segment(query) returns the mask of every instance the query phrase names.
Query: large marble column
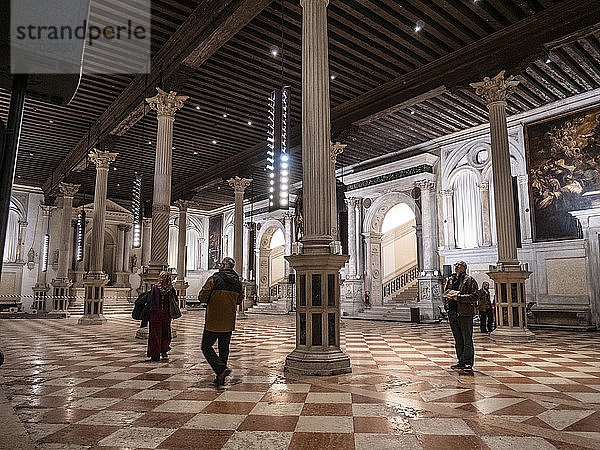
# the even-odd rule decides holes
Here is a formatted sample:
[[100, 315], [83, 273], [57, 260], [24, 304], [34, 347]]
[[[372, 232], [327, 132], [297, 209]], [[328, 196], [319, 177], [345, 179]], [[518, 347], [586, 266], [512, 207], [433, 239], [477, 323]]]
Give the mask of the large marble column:
[[479, 184], [481, 202], [482, 210], [482, 216], [483, 246], [491, 246], [492, 241], [491, 238], [491, 218], [490, 213], [489, 190], [489, 182], [483, 182]]
[[84, 314], [79, 320], [79, 325], [93, 325], [104, 324], [106, 320], [103, 315], [104, 287], [108, 281], [108, 276], [103, 271], [104, 245], [104, 239], [106, 212], [107, 188], [108, 174], [110, 163], [114, 161], [118, 154], [94, 149], [89, 154], [89, 158], [96, 166], [96, 175], [93, 218], [90, 255], [90, 267], [84, 278], [85, 297]]
[[[243, 232], [244, 222], [243, 199], [245, 189], [249, 186], [252, 181], [252, 179], [241, 178], [237, 176], [228, 180], [229, 185], [234, 189], [235, 202], [234, 205], [234, 255], [235, 265], [234, 269], [242, 278], [243, 258]], [[239, 306], [238, 317], [241, 318], [246, 318], [244, 310], [244, 302]]]
[[491, 151], [498, 246], [498, 260], [496, 266], [491, 266], [488, 275], [495, 283], [496, 308], [498, 328], [491, 334], [492, 339], [513, 342], [528, 342], [534, 340], [535, 336], [527, 327], [525, 281], [532, 273], [522, 266], [517, 258], [517, 246], [512, 183], [506, 114], [506, 98], [515, 88], [518, 83], [513, 77], [505, 78], [503, 70], [493, 78], [485, 77], [483, 81], [470, 84], [486, 101], [490, 117]]
[[285, 372], [306, 375], [332, 375], [351, 372], [350, 359], [340, 348], [340, 294], [339, 271], [349, 256], [337, 254], [334, 242], [337, 232], [337, 224], [333, 222], [335, 203], [335, 162], [330, 141], [330, 112], [327, 19], [327, 0], [301, 0], [303, 22], [302, 27], [302, 144], [304, 231], [302, 254], [286, 257], [297, 273], [296, 349], [286, 357]]
[[52, 309], [52, 305], [48, 304], [47, 293], [50, 289], [47, 283], [46, 271], [43, 270], [43, 263], [44, 241], [50, 216], [55, 207], [48, 205], [40, 205], [40, 209], [39, 213], [41, 217], [40, 224], [40, 229], [43, 230], [42, 236], [38, 253], [38, 267], [36, 284], [33, 288], [34, 298], [33, 308], [38, 312], [46, 312]]
[[73, 237], [71, 224], [73, 207], [73, 197], [81, 185], [61, 182], [59, 187], [63, 200], [61, 226], [61, 234], [59, 252], [59, 262], [56, 277], [52, 282], [53, 290], [53, 297], [52, 308], [53, 312], [59, 312], [62, 314], [66, 314], [69, 302], [71, 282], [68, 277], [68, 264], [70, 259], [69, 254], [70, 245]]
[[179, 305], [182, 312], [186, 312], [186, 293], [189, 285], [185, 280], [186, 249], [187, 218], [187, 210], [190, 206], [191, 202], [184, 200], [179, 200], [175, 202], [175, 206], [179, 209], [178, 232], [177, 274], [177, 278], [174, 284], [179, 300]]
[[426, 320], [437, 320], [440, 316], [440, 311], [439, 307], [443, 304], [442, 299], [442, 280], [439, 270], [439, 258], [437, 252], [438, 245], [436, 219], [437, 216], [435, 207], [436, 203], [436, 185], [434, 181], [430, 180], [420, 180], [414, 184], [420, 189], [421, 197], [422, 239], [421, 238], [422, 258], [422, 264], [420, 268], [420, 276], [418, 277], [419, 293], [419, 312], [421, 317]]
[[152, 218], [144, 218], [142, 228], [142, 250], [141, 265], [146, 267], [149, 265], [150, 259], [151, 231], [152, 231]]
[[150, 252], [151, 253], [148, 271], [142, 276], [147, 290], [152, 284], [157, 282], [160, 271], [165, 270], [168, 266], [169, 219], [171, 199], [172, 155], [173, 127], [176, 112], [183, 107], [184, 102], [189, 96], [179, 96], [173, 90], [168, 93], [157, 87], [158, 95], [146, 99], [152, 110], [156, 111], [158, 124], [157, 128], [152, 215], [152, 226]]
[[440, 192], [443, 198], [445, 216], [444, 217], [445, 242], [446, 248], [451, 249], [456, 248], [455, 233], [454, 222], [453, 201], [453, 197], [454, 193], [453, 189], [448, 189]]

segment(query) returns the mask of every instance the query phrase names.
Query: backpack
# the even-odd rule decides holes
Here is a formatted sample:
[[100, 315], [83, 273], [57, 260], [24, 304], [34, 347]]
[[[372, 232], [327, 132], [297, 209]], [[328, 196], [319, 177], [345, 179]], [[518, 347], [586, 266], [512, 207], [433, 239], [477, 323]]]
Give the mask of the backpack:
[[150, 290], [139, 295], [134, 304], [134, 308], [132, 312], [132, 318], [135, 320], [148, 320], [149, 316], [149, 310]]

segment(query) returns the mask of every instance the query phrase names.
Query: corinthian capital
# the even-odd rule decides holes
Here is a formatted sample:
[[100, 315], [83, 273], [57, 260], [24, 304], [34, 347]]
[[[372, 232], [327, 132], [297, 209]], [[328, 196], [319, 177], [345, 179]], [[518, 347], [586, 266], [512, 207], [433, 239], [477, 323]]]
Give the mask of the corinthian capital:
[[485, 181], [478, 184], [478, 188], [479, 187], [481, 191], [489, 191], [489, 182]]
[[151, 109], [157, 112], [157, 117], [167, 117], [174, 118], [176, 112], [183, 107], [183, 103], [188, 99], [188, 96], [178, 96], [176, 92], [172, 91], [168, 93], [157, 87], [157, 95], [150, 98], [146, 98], [146, 102], [148, 102]]
[[180, 212], [187, 211], [187, 210], [192, 204], [192, 202], [187, 200], [180, 200], [182, 199], [175, 201], [174, 204], [179, 210]]
[[102, 151], [97, 149], [93, 149], [88, 155], [91, 161], [96, 165], [97, 169], [108, 169], [111, 162], [115, 160], [118, 154], [119, 153], [114, 153], [106, 151]]
[[340, 155], [344, 150], [347, 146], [347, 144], [343, 144], [339, 142], [335, 142], [337, 143], [330, 143], [330, 157], [331, 161], [335, 163], [338, 155]]
[[62, 182], [59, 185], [59, 189], [62, 196], [66, 198], [73, 198], [74, 196], [77, 192], [80, 186], [79, 184], [74, 184]]
[[348, 208], [355, 208], [357, 205], [360, 199], [355, 197], [350, 197], [345, 199], [346, 204]]
[[435, 185], [436, 187], [435, 181], [424, 179], [426, 180], [419, 180], [415, 182], [415, 186], [422, 190], [423, 191], [431, 191], [435, 190]]
[[504, 75], [505, 71], [503, 70], [493, 78], [485, 77], [482, 82], [470, 83], [471, 87], [475, 88], [476, 94], [484, 98], [488, 107], [493, 103], [498, 102], [505, 102], [508, 95], [514, 92], [515, 88], [519, 83], [519, 81], [515, 80], [513, 75], [505, 79]]
[[236, 178], [232, 178], [228, 180], [227, 180], [230, 186], [234, 188], [235, 193], [244, 193], [245, 189], [249, 186], [253, 179], [241, 178], [238, 176], [234, 177]]

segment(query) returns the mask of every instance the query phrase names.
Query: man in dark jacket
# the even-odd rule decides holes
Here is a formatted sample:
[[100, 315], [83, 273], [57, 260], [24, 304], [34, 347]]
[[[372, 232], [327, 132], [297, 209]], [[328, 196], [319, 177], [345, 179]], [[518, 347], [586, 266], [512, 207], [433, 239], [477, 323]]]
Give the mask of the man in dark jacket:
[[[205, 324], [201, 348], [206, 359], [216, 374], [215, 384], [223, 385], [227, 376], [231, 374], [231, 370], [227, 366], [229, 348], [232, 332], [235, 328], [236, 306], [242, 303], [243, 298], [242, 291], [242, 285], [237, 274], [233, 269], [235, 262], [231, 257], [225, 257], [220, 264], [219, 271], [208, 279], [198, 296], [199, 301], [207, 304]], [[213, 346], [218, 339], [219, 356], [214, 350]]]
[[[473, 278], [466, 274], [467, 265], [464, 261], [460, 261], [455, 264], [455, 273], [451, 275], [446, 284], [445, 291], [445, 295], [448, 300], [448, 315], [449, 321], [455, 342], [455, 347], [458, 360], [457, 364], [451, 366], [452, 369], [472, 370], [474, 359], [473, 328], [473, 317], [476, 313], [478, 287], [477, 283]], [[449, 291], [456, 291], [454, 295], [450, 295]]]

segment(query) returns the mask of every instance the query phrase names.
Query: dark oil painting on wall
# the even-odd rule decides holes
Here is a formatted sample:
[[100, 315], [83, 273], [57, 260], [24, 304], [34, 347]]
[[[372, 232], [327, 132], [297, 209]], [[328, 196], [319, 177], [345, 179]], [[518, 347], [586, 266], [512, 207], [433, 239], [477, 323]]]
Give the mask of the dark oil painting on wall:
[[209, 231], [208, 254], [208, 269], [218, 269], [221, 258], [222, 227], [222, 215], [209, 217]]
[[525, 129], [526, 136], [527, 160], [534, 241], [542, 241], [581, 238], [581, 229], [578, 222], [568, 211], [587, 209], [591, 207], [591, 198], [600, 191], [600, 107], [575, 112], [527, 125]]

